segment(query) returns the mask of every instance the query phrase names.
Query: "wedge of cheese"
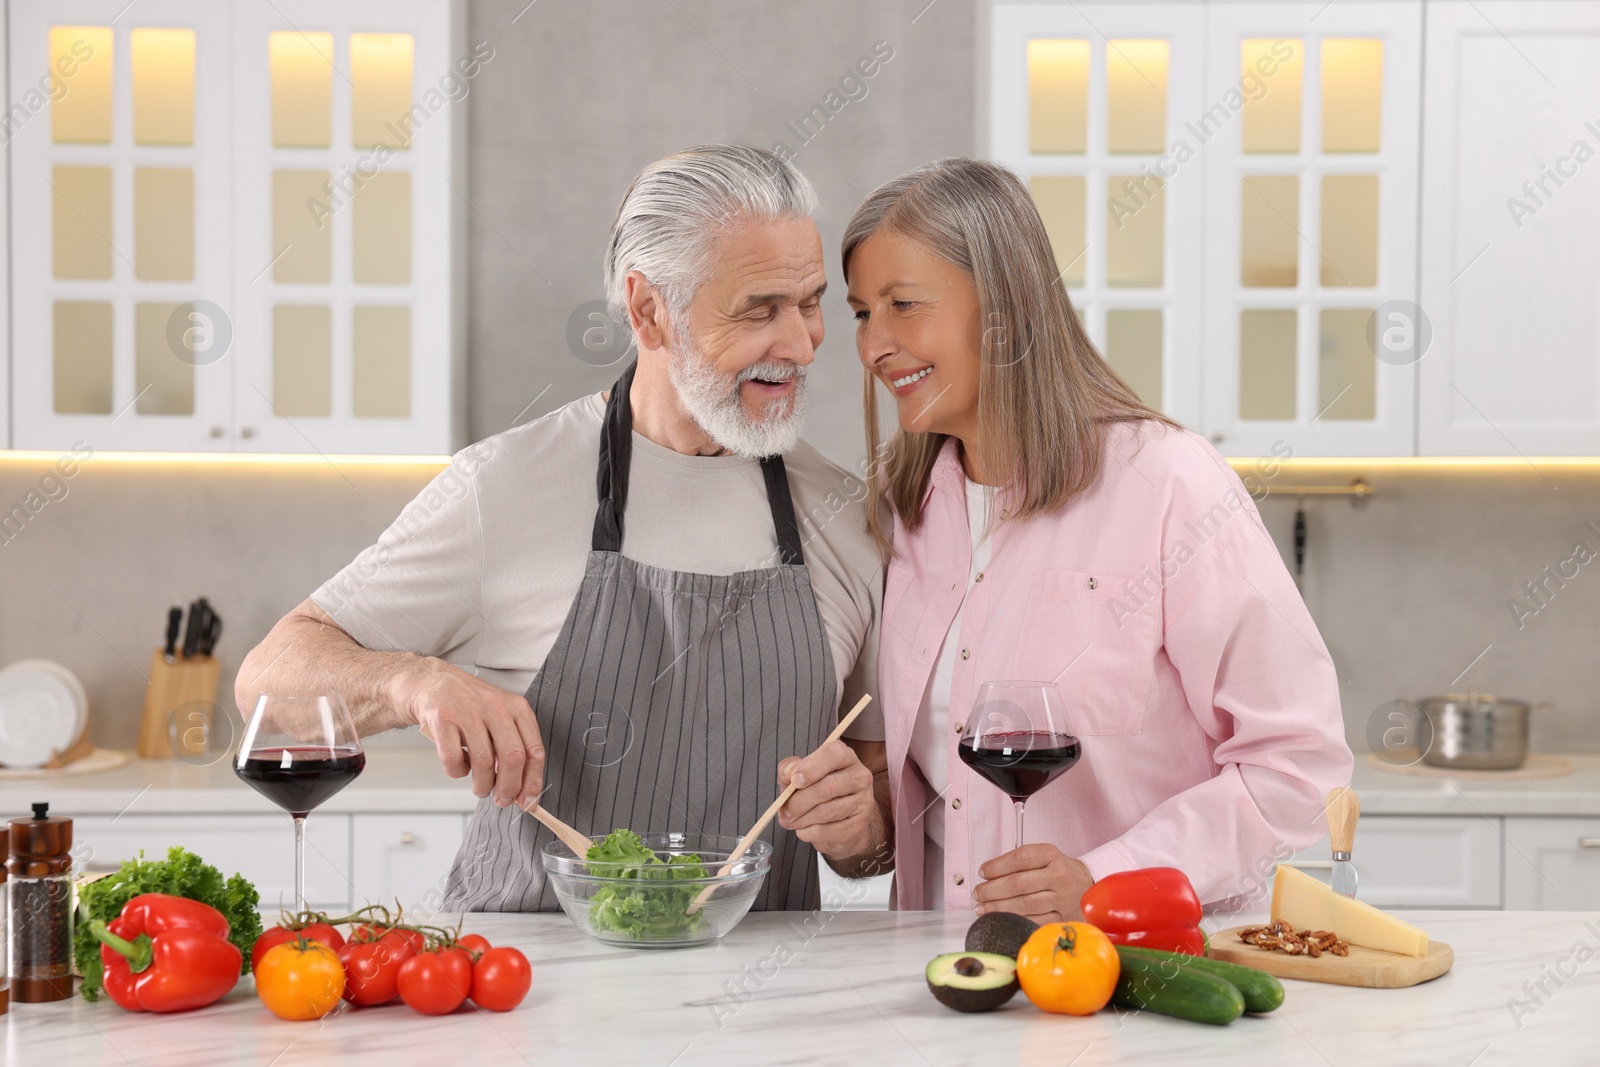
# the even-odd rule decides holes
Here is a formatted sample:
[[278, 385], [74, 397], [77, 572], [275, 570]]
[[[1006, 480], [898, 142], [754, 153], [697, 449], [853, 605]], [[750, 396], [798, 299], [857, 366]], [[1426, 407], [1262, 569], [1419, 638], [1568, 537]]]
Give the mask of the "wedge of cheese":
[[1271, 905], [1271, 919], [1284, 921], [1299, 929], [1331, 931], [1348, 944], [1413, 956], [1425, 956], [1429, 946], [1428, 934], [1362, 901], [1342, 897], [1318, 880], [1293, 867], [1279, 865], [1276, 870]]

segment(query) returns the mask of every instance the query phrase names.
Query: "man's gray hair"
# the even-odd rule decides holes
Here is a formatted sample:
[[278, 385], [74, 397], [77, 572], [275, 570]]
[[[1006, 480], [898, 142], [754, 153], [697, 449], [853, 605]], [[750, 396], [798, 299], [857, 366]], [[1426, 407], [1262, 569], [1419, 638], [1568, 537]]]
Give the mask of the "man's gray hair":
[[[634, 180], [621, 202], [612, 229], [603, 273], [610, 311], [619, 322], [626, 321], [626, 275], [634, 269], [642, 273], [662, 294], [670, 314], [677, 319], [684, 313], [709, 268], [711, 244], [721, 229], [744, 223], [815, 217], [817, 204], [813, 186], [794, 166], [772, 152], [744, 146], [714, 144], [695, 147], [667, 156], [645, 168]], [[675, 328], [685, 331], [686, 323], [680, 318]]]

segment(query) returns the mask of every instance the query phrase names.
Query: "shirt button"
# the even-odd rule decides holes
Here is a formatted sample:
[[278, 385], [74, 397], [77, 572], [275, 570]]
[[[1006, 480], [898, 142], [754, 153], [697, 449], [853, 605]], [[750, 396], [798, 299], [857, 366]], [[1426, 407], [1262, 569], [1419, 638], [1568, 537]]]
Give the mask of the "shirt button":
[[952, 809], [959, 810], [962, 806], [962, 802], [960, 798], [956, 798], [952, 800]]
[[957, 721], [952, 723], [954, 732], [959, 735], [963, 732], [964, 726], [962, 722]]
[[979, 572], [974, 579], [975, 583], [981, 583], [984, 577], [984, 572]]
[[1097, 580], [1091, 576], [1088, 580], [1087, 585], [1090, 590], [1093, 590], [1097, 588]]
[[956, 874], [953, 879], [955, 885], [959, 886], [964, 885], [964, 875]]
[[968, 660], [970, 657], [970, 651], [967, 649], [961, 649], [961, 656], [963, 660]]

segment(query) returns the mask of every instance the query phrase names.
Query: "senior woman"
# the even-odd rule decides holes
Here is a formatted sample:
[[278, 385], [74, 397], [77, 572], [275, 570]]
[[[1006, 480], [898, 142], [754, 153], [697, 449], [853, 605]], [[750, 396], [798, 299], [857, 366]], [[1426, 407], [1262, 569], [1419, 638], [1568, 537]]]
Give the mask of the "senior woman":
[[[1077, 917], [1082, 891], [1108, 873], [1151, 865], [1183, 869], [1207, 904], [1249, 895], [1276, 861], [1321, 836], [1324, 795], [1349, 781], [1351, 766], [1332, 660], [1247, 492], [1209, 443], [1141, 403], [1096, 351], [1074, 312], [1037, 212], [1023, 184], [1002, 166], [951, 158], [920, 167], [874, 190], [848, 223], [841, 254], [863, 367], [871, 481], [888, 507], [868, 512], [888, 561], [878, 666], [896, 825], [895, 907], [1018, 912], [1042, 921]], [[1013, 849], [1010, 800], [961, 764], [955, 750], [979, 685], [1001, 679], [1058, 680], [1083, 754], [1077, 766], [1029, 800], [1029, 842]], [[900, 429], [879, 443], [878, 387], [894, 399]]]

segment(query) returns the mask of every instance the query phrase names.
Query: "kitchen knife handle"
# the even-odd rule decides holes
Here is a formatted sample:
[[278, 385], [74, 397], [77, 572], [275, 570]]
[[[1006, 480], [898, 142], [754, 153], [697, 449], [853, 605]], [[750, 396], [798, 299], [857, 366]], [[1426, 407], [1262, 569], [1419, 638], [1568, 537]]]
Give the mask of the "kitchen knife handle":
[[206, 621], [206, 630], [200, 641], [200, 655], [209, 657], [213, 654], [222, 629], [222, 621], [219, 615], [208, 609]]
[[1359, 800], [1354, 790], [1348, 787], [1338, 787], [1327, 794], [1325, 807], [1330, 839], [1331, 852], [1348, 854], [1352, 851], [1353, 839], [1359, 815]]
[[183, 614], [183, 607], [175, 605], [169, 609], [165, 638], [164, 655], [169, 662], [175, 658], [177, 648], [176, 645]]
[[187, 620], [185, 626], [182, 653], [184, 659], [192, 659], [196, 653], [199, 634], [198, 617], [200, 609], [197, 601], [192, 601], [189, 606]]

